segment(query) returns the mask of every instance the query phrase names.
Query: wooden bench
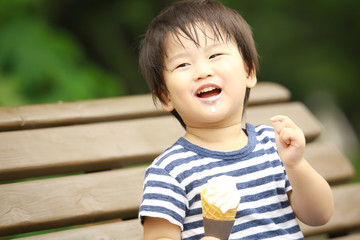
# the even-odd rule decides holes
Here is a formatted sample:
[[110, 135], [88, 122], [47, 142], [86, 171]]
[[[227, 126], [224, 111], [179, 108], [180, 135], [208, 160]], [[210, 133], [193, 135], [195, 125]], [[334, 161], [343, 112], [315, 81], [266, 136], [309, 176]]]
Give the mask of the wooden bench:
[[[142, 239], [142, 227], [137, 219], [138, 208], [141, 202], [143, 178], [146, 167], [151, 161], [185, 132], [173, 117], [161, 110], [154, 108], [150, 94], [117, 98], [97, 100], [0, 108], [0, 237], [51, 229], [52, 233], [41, 232], [41, 235], [25, 237], [27, 239]], [[278, 114], [289, 115], [303, 130], [308, 141], [306, 156], [309, 162], [332, 184], [335, 200], [335, 214], [329, 223], [321, 227], [300, 226], [306, 236], [325, 234], [344, 234], [360, 228], [360, 183], [343, 183], [353, 177], [354, 173], [353, 167], [331, 142], [322, 142], [316, 139], [322, 132], [322, 125], [301, 102], [289, 102], [290, 94], [288, 90], [276, 83], [260, 83], [252, 92], [245, 120], [254, 124], [262, 123], [270, 124], [269, 117]]]

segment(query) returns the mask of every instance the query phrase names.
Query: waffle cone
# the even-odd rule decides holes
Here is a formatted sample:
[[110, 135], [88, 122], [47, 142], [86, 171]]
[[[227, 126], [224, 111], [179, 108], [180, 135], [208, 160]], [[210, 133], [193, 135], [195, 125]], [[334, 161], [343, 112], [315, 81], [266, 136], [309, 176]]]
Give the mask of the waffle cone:
[[204, 218], [216, 220], [231, 221], [235, 219], [235, 216], [237, 211], [238, 205], [233, 209], [231, 209], [224, 213], [217, 207], [213, 204], [210, 204], [208, 201], [207, 197], [205, 196], [206, 192], [206, 189], [204, 189], [201, 193], [202, 209], [202, 213]]

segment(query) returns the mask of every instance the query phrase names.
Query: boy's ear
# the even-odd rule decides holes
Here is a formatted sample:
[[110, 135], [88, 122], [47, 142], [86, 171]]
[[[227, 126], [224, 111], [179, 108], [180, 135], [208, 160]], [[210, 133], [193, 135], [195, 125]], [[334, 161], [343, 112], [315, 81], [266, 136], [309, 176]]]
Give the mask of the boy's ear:
[[246, 85], [248, 88], [252, 88], [255, 87], [255, 86], [257, 82], [256, 71], [254, 70], [252, 70], [248, 75], [246, 78]]
[[172, 112], [175, 109], [170, 99], [167, 95], [162, 92], [160, 93], [162, 101], [160, 101], [161, 104], [163, 109], [168, 112]]

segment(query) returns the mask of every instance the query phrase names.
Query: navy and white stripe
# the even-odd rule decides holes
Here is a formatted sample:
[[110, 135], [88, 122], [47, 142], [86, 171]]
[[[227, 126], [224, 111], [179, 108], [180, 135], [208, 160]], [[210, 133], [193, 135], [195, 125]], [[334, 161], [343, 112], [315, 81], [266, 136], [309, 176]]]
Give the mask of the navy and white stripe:
[[249, 138], [248, 144], [240, 150], [231, 152], [220, 152], [208, 150], [192, 144], [181, 137], [176, 143], [161, 154], [146, 171], [143, 198], [139, 213], [141, 220], [146, 216], [163, 218], [181, 227], [182, 231], [182, 238], [187, 240], [194, 239], [199, 239], [204, 236], [200, 192], [209, 179], [222, 175], [233, 176], [241, 196], [241, 200], [230, 239], [304, 239], [287, 197], [287, 192], [292, 190], [283, 165], [280, 159], [275, 145], [274, 130], [264, 125], [254, 126], [248, 123], [245, 130]]

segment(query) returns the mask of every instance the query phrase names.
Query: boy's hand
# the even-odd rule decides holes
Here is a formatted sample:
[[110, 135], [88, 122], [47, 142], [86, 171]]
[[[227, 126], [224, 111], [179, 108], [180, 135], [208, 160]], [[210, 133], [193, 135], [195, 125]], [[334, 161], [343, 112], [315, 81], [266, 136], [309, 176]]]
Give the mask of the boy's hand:
[[301, 129], [289, 118], [285, 116], [276, 116], [271, 119], [272, 123], [275, 130], [276, 138], [276, 144], [280, 157], [282, 161], [286, 167], [294, 167], [303, 159], [305, 146], [305, 138], [303, 133]]

